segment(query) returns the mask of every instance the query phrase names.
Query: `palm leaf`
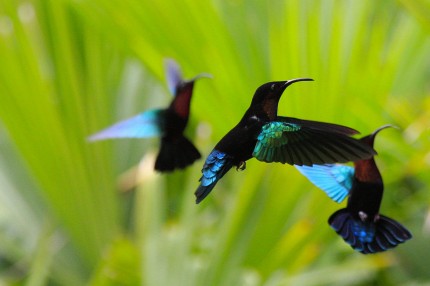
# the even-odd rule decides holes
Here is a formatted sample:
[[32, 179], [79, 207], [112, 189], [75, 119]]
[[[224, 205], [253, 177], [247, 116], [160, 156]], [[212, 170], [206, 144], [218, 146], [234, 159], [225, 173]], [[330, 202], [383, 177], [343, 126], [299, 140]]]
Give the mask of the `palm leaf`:
[[[387, 185], [384, 200], [384, 212], [403, 218], [410, 217], [417, 230], [422, 225], [418, 210], [427, 207], [428, 196], [423, 195], [429, 169], [424, 159], [429, 147], [426, 125], [428, 121], [428, 73], [430, 60], [427, 24], [423, 7], [425, 1], [211, 1], [146, 1], [8, 0], [0, 2], [0, 120], [4, 128], [0, 129], [0, 180], [5, 212], [1, 223], [14, 231], [26, 244], [0, 231], [1, 251], [8, 263], [0, 267], [2, 283], [26, 279], [33, 284], [51, 283], [77, 285], [84, 283], [133, 285], [137, 281], [150, 285], [267, 285], [335, 283], [343, 284], [392, 282], [388, 277], [400, 271], [387, 270], [397, 256], [404, 271], [406, 260], [413, 265], [423, 264], [421, 259], [407, 259], [416, 246], [413, 240], [397, 250], [380, 256], [359, 258], [333, 234], [325, 221], [338, 207], [290, 167], [250, 160], [244, 173], [230, 172], [219, 182], [213, 195], [198, 206], [194, 205], [193, 195], [203, 162], [199, 162], [185, 171], [165, 176], [153, 174], [143, 167], [152, 163], [148, 158], [135, 169], [143, 154], [151, 154], [158, 140], [141, 140], [87, 144], [85, 137], [112, 123], [148, 109], [164, 107], [170, 99], [163, 72], [163, 58], [169, 57], [179, 61], [186, 79], [201, 72], [210, 72], [214, 79], [196, 83], [189, 133], [203, 154], [208, 154], [214, 145], [242, 116], [256, 87], [267, 81], [304, 77], [315, 78], [315, 84], [292, 86], [280, 102], [280, 115], [337, 123], [350, 126], [366, 133], [385, 123], [392, 123], [404, 128], [406, 133], [378, 138], [379, 163]], [[427, 275], [422, 271], [399, 279], [406, 282]], [[118, 179], [124, 189], [135, 189], [136, 193], [118, 194]], [[351, 271], [358, 264], [362, 275], [349, 279]], [[121, 269], [131, 270], [126, 279]], [[422, 254], [430, 249], [420, 246]]]

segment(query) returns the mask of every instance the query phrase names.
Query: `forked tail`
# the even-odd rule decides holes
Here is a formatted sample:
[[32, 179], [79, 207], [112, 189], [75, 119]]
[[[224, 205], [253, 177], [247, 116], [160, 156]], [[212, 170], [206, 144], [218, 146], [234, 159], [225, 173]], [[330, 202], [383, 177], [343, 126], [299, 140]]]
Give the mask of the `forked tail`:
[[192, 143], [184, 136], [182, 136], [173, 139], [169, 138], [162, 138], [160, 150], [155, 163], [155, 170], [162, 172], [169, 172], [175, 169], [182, 169], [188, 166], [201, 157], [200, 153]]

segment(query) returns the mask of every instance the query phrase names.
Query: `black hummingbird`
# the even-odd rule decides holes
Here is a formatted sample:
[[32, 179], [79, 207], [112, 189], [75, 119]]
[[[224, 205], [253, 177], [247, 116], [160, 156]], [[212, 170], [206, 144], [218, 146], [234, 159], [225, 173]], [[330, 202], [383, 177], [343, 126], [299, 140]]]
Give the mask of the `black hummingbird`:
[[207, 158], [203, 167], [199, 186], [195, 192], [197, 204], [204, 199], [214, 187], [219, 179], [234, 166], [238, 169], [245, 170], [247, 160], [253, 157], [263, 162], [277, 162], [300, 165], [306, 165], [353, 161], [373, 156], [376, 153], [373, 148], [349, 136], [359, 132], [351, 128], [339, 125], [287, 117], [277, 116], [278, 103], [285, 89], [293, 83], [301, 81], [313, 81], [309, 78], [299, 78], [286, 81], [269, 82], [262, 85], [255, 92], [251, 104], [238, 124], [221, 139]]
[[[396, 221], [379, 213], [381, 203], [383, 196], [383, 182], [382, 177], [376, 165], [374, 158], [355, 161], [353, 167], [334, 164], [330, 165], [314, 165], [313, 167], [301, 166], [296, 166], [302, 174], [306, 176], [310, 181], [323, 190], [336, 202], [341, 202], [348, 194], [349, 196], [347, 207], [339, 210], [330, 216], [329, 223], [334, 230], [355, 250], [359, 251], [365, 254], [380, 252], [393, 248], [411, 238], [411, 234], [406, 228]], [[360, 139], [363, 143], [373, 147], [375, 136], [382, 130], [392, 125], [386, 125], [379, 128], [371, 134]]]
[[190, 104], [195, 80], [202, 77], [211, 77], [207, 74], [200, 74], [190, 80], [183, 80], [179, 66], [172, 60], [170, 59], [165, 61], [166, 75], [169, 88], [174, 97], [173, 101], [167, 109], [156, 109], [146, 111], [138, 115], [120, 122], [97, 133], [88, 138], [92, 141], [115, 138], [136, 138], [161, 137], [161, 146], [156, 160], [154, 169], [161, 172], [169, 172], [175, 169], [181, 169], [191, 164], [202, 156], [190, 140], [185, 137], [183, 133], [187, 125], [190, 112]]

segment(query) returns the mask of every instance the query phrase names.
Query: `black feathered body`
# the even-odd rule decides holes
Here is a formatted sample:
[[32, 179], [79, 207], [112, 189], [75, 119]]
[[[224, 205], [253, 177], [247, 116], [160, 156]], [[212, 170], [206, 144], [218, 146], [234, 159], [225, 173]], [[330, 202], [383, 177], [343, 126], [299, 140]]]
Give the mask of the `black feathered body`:
[[382, 184], [361, 182], [357, 180], [354, 180], [350, 195], [348, 200], [347, 209], [358, 218], [359, 212], [363, 212], [373, 219], [379, 215], [379, 211], [382, 199], [383, 192], [383, 188]]
[[237, 125], [226, 134], [216, 145], [214, 149], [222, 152], [232, 157], [233, 159], [233, 165], [238, 166], [242, 163], [252, 158], [253, 151], [257, 142], [257, 138], [264, 124], [269, 123], [269, 118], [263, 112], [259, 111], [258, 107], [250, 107]]
[[161, 138], [161, 147], [155, 163], [155, 170], [166, 172], [172, 171], [176, 168], [184, 168], [200, 158], [202, 157], [197, 149], [183, 134], [188, 122], [190, 110], [190, 104], [194, 82], [183, 82], [176, 89], [177, 94], [169, 107], [164, 111], [162, 124], [164, 132]]
[[367, 215], [369, 220], [374, 220], [378, 217], [383, 195], [383, 182], [379, 171], [373, 158], [365, 160], [360, 160], [354, 163], [355, 167], [355, 170], [353, 182], [348, 201], [347, 208], [353, 214], [358, 216], [359, 211]]

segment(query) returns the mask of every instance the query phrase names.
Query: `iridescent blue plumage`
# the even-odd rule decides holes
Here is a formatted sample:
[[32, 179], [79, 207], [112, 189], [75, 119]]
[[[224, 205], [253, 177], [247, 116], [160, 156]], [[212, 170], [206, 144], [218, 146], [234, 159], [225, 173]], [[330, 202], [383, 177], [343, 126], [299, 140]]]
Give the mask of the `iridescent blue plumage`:
[[225, 173], [229, 171], [233, 165], [232, 157], [223, 152], [217, 150], [213, 150], [209, 155], [206, 160], [202, 170], [202, 175], [199, 181], [201, 182], [200, 185], [196, 191], [197, 200], [196, 202], [198, 203], [206, 197], [217, 183], [217, 181], [223, 177]]
[[369, 243], [373, 241], [375, 234], [375, 228], [374, 224], [366, 224], [361, 221], [354, 221], [351, 225], [351, 229], [353, 234], [357, 239], [363, 243]]
[[119, 122], [89, 137], [88, 140], [91, 141], [116, 138], [146, 138], [151, 137], [162, 136], [164, 132], [163, 127], [163, 122], [164, 110], [157, 109], [155, 110], [150, 110], [128, 119]]
[[354, 167], [346, 166], [338, 164], [326, 164], [324, 165], [302, 166], [295, 165], [299, 172], [306, 177], [316, 186], [322, 190], [333, 200], [338, 203], [341, 203], [349, 193], [351, 189], [354, 175]]

